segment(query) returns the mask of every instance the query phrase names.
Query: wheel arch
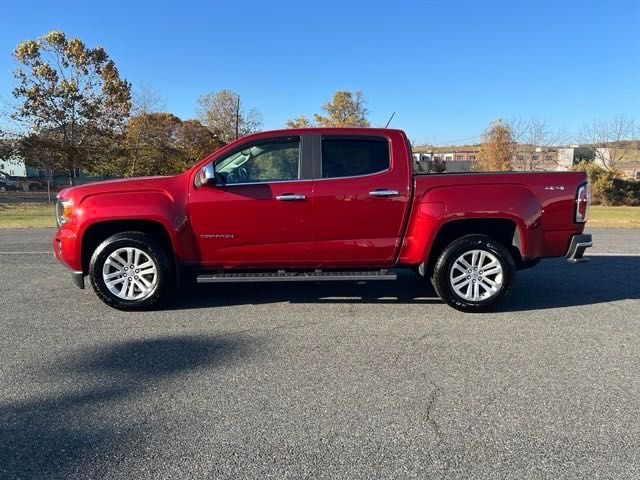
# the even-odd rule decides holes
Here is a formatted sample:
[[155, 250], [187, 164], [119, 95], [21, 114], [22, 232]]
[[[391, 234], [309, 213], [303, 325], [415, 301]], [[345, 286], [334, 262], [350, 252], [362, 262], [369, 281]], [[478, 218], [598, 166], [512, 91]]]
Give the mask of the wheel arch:
[[[433, 272], [430, 276], [431, 281], [438, 296], [453, 308], [466, 312], [482, 312], [490, 310], [503, 298], [510, 293], [513, 283], [516, 266], [512, 255], [506, 245], [492, 236], [483, 233], [466, 235], [459, 237], [446, 247], [436, 260]], [[457, 263], [466, 255], [477, 250], [484, 251], [490, 258], [489, 264], [497, 259], [501, 268], [493, 269], [494, 265], [488, 270], [482, 271], [483, 266], [490, 267], [483, 260], [487, 257], [473, 255], [461, 264]], [[454, 276], [456, 269], [459, 273]]]
[[170, 234], [162, 223], [151, 220], [107, 220], [94, 223], [87, 227], [82, 236], [81, 249], [81, 263], [83, 273], [88, 273], [91, 257], [96, 248], [105, 240], [114, 234], [131, 231], [139, 232], [147, 235], [162, 247], [173, 265], [175, 270], [176, 262], [173, 245]]
[[522, 253], [523, 249], [522, 236], [519, 226], [514, 219], [499, 217], [493, 218], [472, 218], [453, 220], [444, 223], [438, 230], [424, 261], [424, 265], [428, 268], [434, 265], [442, 251], [453, 241], [466, 235], [477, 234], [483, 234], [495, 239], [505, 246], [511, 255], [517, 267], [523, 263], [523, 257]]

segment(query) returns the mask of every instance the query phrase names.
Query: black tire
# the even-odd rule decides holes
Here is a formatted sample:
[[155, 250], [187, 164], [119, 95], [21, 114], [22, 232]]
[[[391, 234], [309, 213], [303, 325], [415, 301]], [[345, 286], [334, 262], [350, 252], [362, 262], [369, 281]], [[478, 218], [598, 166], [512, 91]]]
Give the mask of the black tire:
[[[481, 312], [490, 310], [506, 296], [511, 290], [515, 273], [515, 266], [513, 258], [507, 248], [497, 240], [485, 235], [475, 234], [462, 237], [454, 241], [441, 253], [436, 262], [431, 280], [435, 290], [442, 300], [455, 309], [466, 312]], [[495, 293], [484, 292], [489, 297], [478, 300], [467, 299], [455, 292], [450, 277], [455, 261], [465, 254], [474, 250], [486, 251], [496, 257], [502, 270], [501, 284]]]
[[[162, 247], [148, 235], [140, 232], [123, 232], [111, 236], [102, 242], [95, 250], [91, 258], [89, 269], [90, 280], [94, 290], [100, 299], [109, 306], [122, 310], [135, 310], [148, 309], [157, 304], [174, 284], [173, 271], [168, 255]], [[126, 247], [133, 247], [139, 249], [151, 260], [155, 263], [157, 274], [156, 287], [144, 298], [131, 300], [120, 298], [109, 290], [103, 277], [103, 267], [108, 257], [117, 250]]]

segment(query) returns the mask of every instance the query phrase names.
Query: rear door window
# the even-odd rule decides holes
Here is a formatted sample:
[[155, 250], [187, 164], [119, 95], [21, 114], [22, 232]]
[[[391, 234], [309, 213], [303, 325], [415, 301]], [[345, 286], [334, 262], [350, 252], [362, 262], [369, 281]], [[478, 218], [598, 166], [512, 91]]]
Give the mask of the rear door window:
[[351, 138], [325, 137], [322, 141], [322, 178], [336, 178], [367, 175], [388, 170], [390, 165], [389, 142], [383, 138]]

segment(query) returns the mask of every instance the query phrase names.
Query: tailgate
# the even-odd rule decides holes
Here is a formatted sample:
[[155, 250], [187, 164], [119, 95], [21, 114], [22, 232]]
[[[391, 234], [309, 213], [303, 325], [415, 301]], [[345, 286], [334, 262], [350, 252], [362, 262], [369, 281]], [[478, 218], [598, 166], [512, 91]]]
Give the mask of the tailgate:
[[542, 226], [544, 231], [567, 230], [579, 232], [583, 230], [584, 224], [576, 224], [575, 219], [576, 195], [579, 186], [587, 182], [587, 175], [583, 172], [551, 172], [542, 174], [533, 174], [523, 183], [534, 193], [542, 208]]

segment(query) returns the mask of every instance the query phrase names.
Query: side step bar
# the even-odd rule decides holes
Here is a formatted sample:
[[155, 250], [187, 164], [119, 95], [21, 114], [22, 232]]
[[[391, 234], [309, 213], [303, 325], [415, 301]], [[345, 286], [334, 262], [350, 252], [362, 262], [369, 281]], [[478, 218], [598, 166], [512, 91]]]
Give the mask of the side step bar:
[[247, 282], [289, 282], [312, 281], [362, 281], [385, 280], [396, 280], [398, 276], [394, 273], [390, 273], [386, 270], [379, 270], [375, 271], [339, 271], [287, 272], [283, 271], [263, 273], [227, 273], [205, 274], [197, 276], [197, 283], [224, 283]]

